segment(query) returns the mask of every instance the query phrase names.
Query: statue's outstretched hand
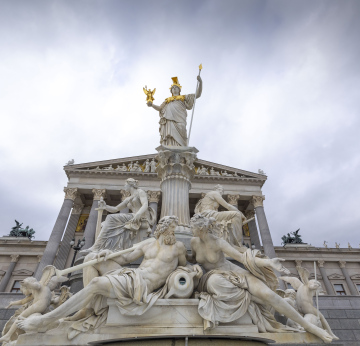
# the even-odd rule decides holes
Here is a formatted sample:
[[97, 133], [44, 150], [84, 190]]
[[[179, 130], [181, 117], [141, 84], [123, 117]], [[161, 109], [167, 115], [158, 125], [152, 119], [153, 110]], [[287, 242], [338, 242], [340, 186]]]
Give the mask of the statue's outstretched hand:
[[152, 107], [153, 103], [150, 101], [148, 101], [147, 104], [148, 107]]
[[106, 202], [102, 199], [104, 198], [101, 198], [98, 203], [98, 209], [100, 209], [105, 210], [106, 208]]
[[200, 76], [198, 74], [197, 79], [200, 83], [202, 80]]
[[196, 276], [197, 278], [201, 278], [203, 275], [203, 271], [201, 267], [197, 264], [193, 266], [193, 270], [197, 273]]
[[105, 261], [109, 258], [108, 257], [112, 252], [111, 250], [105, 249], [101, 251], [97, 254], [97, 258], [99, 262], [101, 261]]
[[13, 306], [13, 302], [10, 302], [8, 306], [5, 308], [8, 309], [12, 306]]
[[272, 258], [271, 260], [270, 258], [271, 267], [276, 270], [283, 273], [288, 274], [290, 274], [290, 271], [286, 268], [280, 263], [285, 261], [285, 259], [279, 258]]

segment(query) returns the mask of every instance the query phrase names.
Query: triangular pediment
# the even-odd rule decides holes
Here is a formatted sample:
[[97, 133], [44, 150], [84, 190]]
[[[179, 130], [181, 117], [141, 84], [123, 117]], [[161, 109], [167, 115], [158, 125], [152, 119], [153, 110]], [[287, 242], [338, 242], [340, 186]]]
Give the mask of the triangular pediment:
[[360, 280], [360, 274], [354, 274], [356, 275], [352, 275], [351, 278], [353, 280]]
[[330, 275], [329, 274], [328, 279], [337, 280], [344, 280], [345, 278], [344, 276], [340, 274], [335, 273]]
[[[73, 174], [97, 174], [101, 175], [104, 174], [115, 175], [119, 174], [124, 175], [157, 175], [151, 168], [146, 169], [146, 162], [151, 163], [152, 159], [156, 162], [157, 153], [153, 154], [122, 158], [78, 164], [72, 164], [64, 166], [64, 169], [68, 177]], [[232, 167], [223, 165], [216, 163], [198, 159], [194, 163], [196, 172], [195, 179], [216, 179], [245, 180], [265, 182], [267, 178], [265, 174], [255, 173]]]
[[15, 271], [14, 272], [13, 270], [12, 275], [21, 276], [32, 276], [33, 274], [33, 272], [29, 270], [25, 269], [20, 269]]
[[0, 270], [0, 276], [6, 275], [5, 274], [6, 272], [2, 270]]

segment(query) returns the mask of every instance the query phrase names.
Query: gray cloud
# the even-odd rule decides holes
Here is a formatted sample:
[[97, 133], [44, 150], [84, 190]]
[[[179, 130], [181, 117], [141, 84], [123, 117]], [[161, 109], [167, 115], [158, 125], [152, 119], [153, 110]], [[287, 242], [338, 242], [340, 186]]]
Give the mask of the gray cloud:
[[[0, 204], [1, 234], [8, 234], [15, 218], [36, 229], [37, 239], [48, 239], [63, 199], [62, 187], [66, 185], [66, 177], [61, 166], [73, 156], [78, 163], [151, 153], [158, 143], [157, 114], [145, 106], [141, 87], [146, 84], [157, 88], [156, 103], [167, 97], [171, 75], [178, 75], [185, 94], [194, 92], [198, 64], [203, 63], [204, 93], [197, 104], [191, 141], [200, 151], [200, 158], [252, 171], [263, 168], [269, 177], [263, 189], [266, 196], [265, 208], [275, 244], [280, 244], [282, 234], [300, 228], [305, 241], [319, 246], [325, 240], [358, 246], [359, 217], [357, 212], [359, 188], [356, 181], [360, 167], [359, 140], [359, 49], [358, 34], [360, 27], [358, 19], [360, 4], [356, 1], [183, 1], [179, 3], [164, 1], [20, 1], [2, 2], [0, 10], [0, 106], [2, 114]], [[140, 135], [134, 142], [133, 133]]]

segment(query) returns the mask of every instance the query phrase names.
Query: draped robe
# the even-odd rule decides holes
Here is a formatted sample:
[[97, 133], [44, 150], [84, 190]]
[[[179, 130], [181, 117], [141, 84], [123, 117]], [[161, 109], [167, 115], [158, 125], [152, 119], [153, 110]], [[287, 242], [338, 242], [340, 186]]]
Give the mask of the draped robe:
[[168, 103], [163, 102], [160, 107], [160, 123], [159, 121], [160, 126], [159, 130], [161, 139], [160, 140], [160, 144], [168, 146], [187, 146], [187, 134], [186, 130], [187, 118], [187, 110], [192, 109], [194, 103], [195, 97], [194, 93], [193, 94], [185, 95], [184, 101], [178, 100], [174, 100]]

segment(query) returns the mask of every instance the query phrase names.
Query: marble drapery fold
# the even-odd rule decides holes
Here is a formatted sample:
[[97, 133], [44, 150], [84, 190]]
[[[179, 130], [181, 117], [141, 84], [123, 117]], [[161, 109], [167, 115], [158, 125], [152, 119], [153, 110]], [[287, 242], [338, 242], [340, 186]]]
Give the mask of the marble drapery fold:
[[187, 134], [186, 130], [187, 118], [187, 110], [192, 109], [194, 102], [195, 98], [195, 94], [184, 95], [184, 101], [176, 99], [168, 103], [166, 101], [161, 104], [160, 109], [160, 122], [159, 120], [160, 127], [159, 129], [161, 138], [160, 143], [167, 146], [187, 146]]

